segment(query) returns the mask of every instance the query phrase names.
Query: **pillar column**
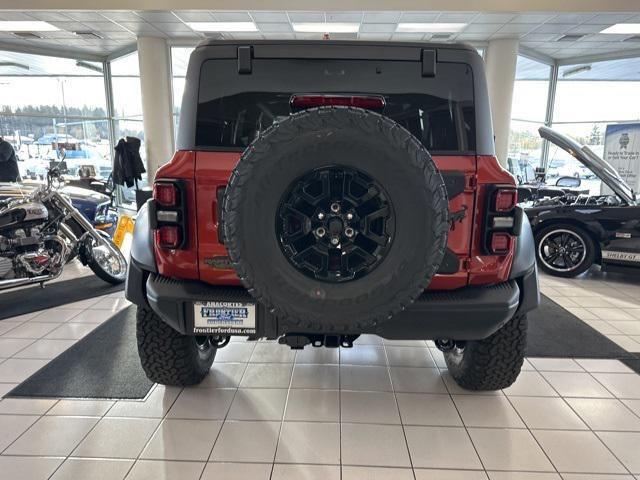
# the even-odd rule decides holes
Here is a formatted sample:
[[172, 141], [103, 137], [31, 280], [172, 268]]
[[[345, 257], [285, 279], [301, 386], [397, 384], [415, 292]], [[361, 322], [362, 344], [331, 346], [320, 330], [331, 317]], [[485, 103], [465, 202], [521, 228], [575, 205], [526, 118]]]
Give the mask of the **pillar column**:
[[164, 38], [141, 37], [137, 39], [143, 119], [148, 178], [151, 184], [159, 167], [170, 160], [174, 152], [173, 117], [173, 106], [171, 78], [170, 49]]
[[495, 136], [496, 155], [501, 165], [506, 167], [507, 163], [508, 146], [512, 104], [518, 49], [518, 39], [496, 39], [489, 42], [485, 58], [488, 89], [492, 114], [494, 136]]

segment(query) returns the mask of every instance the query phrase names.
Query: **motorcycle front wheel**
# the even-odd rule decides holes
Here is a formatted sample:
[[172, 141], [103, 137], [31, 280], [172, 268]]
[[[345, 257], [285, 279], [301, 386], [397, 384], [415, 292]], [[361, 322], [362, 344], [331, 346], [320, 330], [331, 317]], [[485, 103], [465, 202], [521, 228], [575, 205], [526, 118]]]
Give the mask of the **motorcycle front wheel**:
[[107, 235], [104, 235], [103, 241], [109, 243], [112, 248], [106, 246], [94, 241], [91, 247], [91, 253], [90, 258], [87, 264], [96, 275], [103, 280], [114, 285], [120, 284], [126, 280], [127, 262], [123, 254]]

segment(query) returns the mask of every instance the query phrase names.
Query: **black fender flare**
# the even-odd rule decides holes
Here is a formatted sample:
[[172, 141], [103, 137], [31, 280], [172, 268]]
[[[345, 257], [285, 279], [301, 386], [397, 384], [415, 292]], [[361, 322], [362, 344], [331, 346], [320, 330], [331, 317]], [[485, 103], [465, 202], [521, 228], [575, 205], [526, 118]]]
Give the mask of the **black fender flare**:
[[525, 313], [534, 309], [540, 304], [540, 298], [535, 250], [535, 241], [532, 228], [529, 220], [520, 207], [516, 207], [521, 210], [518, 214], [523, 218], [519, 223], [516, 245], [509, 279], [513, 279], [517, 281], [520, 289], [520, 302], [517, 313]]
[[131, 249], [131, 256], [128, 268], [125, 290], [125, 295], [128, 300], [139, 306], [148, 306], [146, 295], [146, 282], [150, 273], [158, 273], [154, 252], [153, 237], [153, 233], [150, 227], [149, 214], [149, 201], [142, 206], [138, 212], [136, 218]]

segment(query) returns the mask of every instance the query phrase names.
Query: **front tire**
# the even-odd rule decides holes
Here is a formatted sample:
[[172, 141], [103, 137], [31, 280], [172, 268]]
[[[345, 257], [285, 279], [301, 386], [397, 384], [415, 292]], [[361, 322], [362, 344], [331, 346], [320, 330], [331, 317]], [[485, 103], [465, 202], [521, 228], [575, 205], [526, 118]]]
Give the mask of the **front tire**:
[[544, 272], [555, 276], [566, 278], [576, 277], [589, 269], [594, 263], [596, 251], [595, 243], [589, 234], [582, 228], [569, 224], [559, 224], [546, 227], [537, 232], [535, 237], [536, 255], [539, 265]]
[[94, 246], [88, 259], [87, 264], [94, 273], [97, 276], [104, 281], [113, 285], [117, 285], [122, 283], [126, 280], [127, 267], [127, 263], [126, 259], [120, 250], [104, 232], [100, 233], [105, 237], [104, 241], [110, 243], [113, 250], [117, 253], [117, 257], [114, 257], [110, 250], [102, 245]]
[[207, 337], [199, 337], [180, 334], [164, 322], [151, 310], [138, 306], [137, 315], [137, 337], [138, 351], [143, 369], [150, 380], [163, 385], [180, 386], [194, 385], [200, 383], [208, 373], [214, 360], [217, 348]]
[[456, 346], [451, 350], [444, 352], [445, 360], [450, 374], [461, 387], [470, 390], [498, 390], [508, 387], [514, 383], [520, 373], [524, 360], [526, 346], [527, 326], [527, 318], [524, 314], [515, 316], [492, 335], [486, 339], [466, 342], [460, 347]]

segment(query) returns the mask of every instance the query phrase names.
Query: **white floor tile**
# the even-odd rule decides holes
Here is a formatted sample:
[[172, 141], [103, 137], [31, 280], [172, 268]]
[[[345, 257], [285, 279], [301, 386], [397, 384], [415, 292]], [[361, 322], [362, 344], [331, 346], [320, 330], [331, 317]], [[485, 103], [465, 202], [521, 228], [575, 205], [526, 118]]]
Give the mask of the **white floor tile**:
[[277, 421], [282, 420], [287, 396], [287, 389], [258, 389], [239, 389], [234, 398], [227, 416], [231, 420], [268, 420]]
[[341, 421], [351, 423], [400, 424], [400, 418], [394, 394], [389, 392], [349, 391], [343, 391], [340, 398], [341, 412]]
[[441, 426], [463, 426], [462, 421], [454, 403], [449, 395], [439, 394], [429, 394], [397, 393], [396, 395], [403, 425], [410, 425]]
[[290, 389], [287, 402], [285, 416], [285, 420], [290, 421], [305, 421], [336, 422], [340, 422], [339, 393], [337, 390], [316, 390]]
[[428, 469], [415, 469], [415, 476], [416, 480], [488, 480], [487, 474], [483, 471], [473, 470], [450, 470]]
[[565, 372], [543, 372], [542, 374], [549, 383], [564, 397], [580, 397], [603, 398], [612, 398], [611, 393], [599, 383], [589, 373]]
[[302, 479], [309, 480], [340, 480], [340, 466], [324, 465], [297, 465], [275, 464], [273, 470], [271, 480], [298, 480]]
[[42, 415], [50, 409], [56, 404], [57, 400], [51, 399], [21, 398], [5, 398], [0, 404], [0, 414], [14, 414], [37, 415]]
[[633, 431], [640, 432], [640, 417], [637, 416], [619, 400], [615, 399], [596, 399], [568, 398], [567, 401], [576, 412], [587, 424], [593, 430]]
[[342, 466], [342, 480], [415, 480], [411, 468], [371, 467]]
[[421, 427], [409, 426], [404, 428], [414, 468], [459, 469], [481, 469], [482, 465], [465, 429], [454, 427]]
[[283, 422], [275, 458], [276, 463], [285, 463], [335, 465], [340, 465], [340, 425], [336, 423]]
[[640, 375], [634, 373], [630, 374], [600, 373], [596, 373], [592, 375], [618, 398], [636, 399], [640, 399]]
[[340, 374], [338, 365], [296, 364], [293, 371], [293, 376], [291, 384], [291, 389], [333, 389], [337, 390], [339, 387], [339, 378]]
[[56, 357], [76, 343], [76, 340], [65, 340], [43, 339], [36, 340], [36, 341], [15, 355], [14, 358], [50, 359], [52, 359]]
[[67, 456], [97, 423], [99, 419], [94, 417], [41, 417], [37, 422], [8, 448], [5, 453], [12, 455], [57, 456]]
[[470, 428], [469, 434], [485, 468], [489, 470], [541, 471], [554, 471], [553, 467], [529, 431], [513, 429], [488, 429]]
[[191, 388], [182, 391], [169, 411], [167, 415], [168, 418], [198, 419], [221, 420], [225, 418], [234, 397], [236, 391], [233, 389], [215, 389]]
[[374, 391], [384, 391], [391, 392], [392, 388], [387, 367], [375, 366], [366, 366], [340, 365], [340, 389], [345, 390]]
[[211, 455], [211, 460], [218, 462], [273, 462], [281, 422], [226, 421]]
[[47, 364], [48, 360], [34, 359], [21, 359], [11, 358], [0, 363], [0, 383], [20, 383], [29, 377], [34, 373]]
[[453, 399], [465, 425], [475, 427], [525, 428], [524, 424], [506, 397], [502, 396], [460, 395], [454, 395]]
[[425, 347], [403, 347], [387, 346], [386, 350], [389, 366], [408, 367], [422, 367], [433, 368], [437, 366], [429, 353], [429, 349]]
[[54, 407], [47, 411], [46, 415], [65, 416], [103, 416], [116, 402], [104, 400], [74, 400], [60, 400]]
[[163, 421], [141, 454], [140, 458], [147, 459], [172, 460], [195, 461], [207, 461], [222, 425], [222, 421], [196, 420], [182, 420], [168, 419]]
[[377, 366], [387, 366], [387, 360], [384, 347], [371, 345], [356, 345], [351, 348], [340, 348], [340, 365], [354, 365]]
[[424, 393], [445, 394], [448, 392], [444, 382], [443, 377], [437, 369], [433, 368], [397, 367], [391, 367], [390, 369], [394, 392], [413, 393]]
[[508, 398], [524, 421], [528, 428], [533, 429], [552, 429], [585, 430], [589, 428], [562, 398], [544, 397], [527, 397], [513, 396]]
[[71, 454], [75, 457], [108, 458], [137, 458], [158, 425], [159, 420], [153, 419], [111, 418], [104, 417]]
[[25, 348], [34, 342], [34, 339], [7, 338], [0, 338], [0, 357], [5, 358], [11, 357]]
[[261, 364], [256, 363], [248, 365], [240, 384], [241, 388], [289, 388], [293, 368], [293, 364]]
[[34, 423], [38, 420], [39, 416], [21, 415], [0, 415], [0, 452], [2, 451], [18, 438], [21, 435]]
[[64, 460], [64, 458], [47, 458], [8, 456], [0, 456], [0, 472], [2, 472], [3, 478], [14, 480], [46, 480]]
[[204, 463], [192, 462], [163, 461], [149, 460], [138, 460], [135, 464], [125, 479], [130, 480], [198, 480], [204, 467]]
[[597, 434], [605, 444], [630, 472], [637, 475], [640, 474], [640, 433], [622, 432], [597, 432]]
[[46, 323], [26, 322], [9, 331], [3, 335], [3, 338], [15, 338], [38, 339], [49, 333], [61, 325], [63, 323]]
[[181, 390], [176, 387], [169, 387], [157, 386], [144, 401], [119, 401], [108, 411], [107, 416], [120, 417], [162, 418], [172, 406]]
[[356, 465], [406, 467], [411, 465], [401, 426], [385, 425], [349, 424], [344, 423], [342, 427], [341, 435], [342, 449], [342, 465]]
[[593, 432], [534, 430], [534, 435], [559, 472], [580, 473], [626, 473], [625, 469], [596, 436]]
[[250, 358], [250, 362], [255, 363], [294, 363], [297, 352], [289, 347], [290, 346], [269, 343], [257, 343]]
[[82, 479], [101, 480], [122, 480], [125, 476], [133, 464], [133, 460], [99, 459], [90, 459], [68, 458], [56, 471], [50, 480], [78, 480]]
[[271, 480], [272, 463], [227, 463], [211, 462], [206, 465], [203, 475], [200, 480]]

